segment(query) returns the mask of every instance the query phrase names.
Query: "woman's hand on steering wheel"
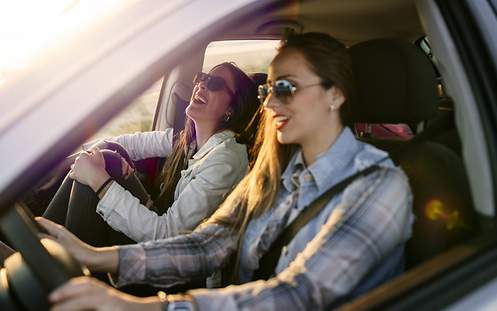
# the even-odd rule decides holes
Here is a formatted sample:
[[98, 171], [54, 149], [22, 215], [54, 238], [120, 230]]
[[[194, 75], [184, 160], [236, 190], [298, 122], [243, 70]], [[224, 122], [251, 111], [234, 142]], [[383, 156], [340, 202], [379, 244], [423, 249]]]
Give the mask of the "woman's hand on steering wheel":
[[130, 310], [136, 310], [140, 311], [151, 310], [161, 310], [161, 305], [158, 297], [141, 298], [135, 297], [121, 292], [95, 279], [88, 277], [78, 277], [71, 280], [61, 286], [51, 293], [48, 300], [53, 304], [52, 311], [73, 310], [95, 310], [99, 311]]
[[42, 228], [48, 232], [48, 236], [42, 236], [54, 240], [60, 244], [65, 248], [82, 264], [89, 267], [91, 266], [91, 261], [92, 257], [96, 254], [97, 250], [93, 247], [89, 245], [78, 239], [75, 235], [70, 232], [64, 227], [43, 217], [36, 217], [35, 219]]
[[116, 273], [119, 260], [119, 252], [117, 246], [101, 247], [97, 248], [89, 245], [79, 239], [64, 227], [49, 220], [42, 217], [36, 217], [35, 220], [48, 232], [48, 236], [43, 236], [56, 241], [69, 251], [79, 262], [87, 267], [92, 271]]

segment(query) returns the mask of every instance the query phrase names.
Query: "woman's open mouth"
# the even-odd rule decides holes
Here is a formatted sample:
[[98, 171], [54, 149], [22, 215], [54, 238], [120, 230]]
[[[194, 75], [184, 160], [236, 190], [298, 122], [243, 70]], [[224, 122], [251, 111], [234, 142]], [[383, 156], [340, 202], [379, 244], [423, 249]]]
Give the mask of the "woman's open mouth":
[[277, 130], [279, 130], [281, 129], [288, 123], [289, 119], [288, 117], [282, 116], [276, 116], [274, 117], [275, 121], [275, 125]]
[[206, 98], [202, 96], [197, 93], [193, 98], [192, 102], [196, 104], [206, 105], [205, 104], [207, 103], [207, 99]]

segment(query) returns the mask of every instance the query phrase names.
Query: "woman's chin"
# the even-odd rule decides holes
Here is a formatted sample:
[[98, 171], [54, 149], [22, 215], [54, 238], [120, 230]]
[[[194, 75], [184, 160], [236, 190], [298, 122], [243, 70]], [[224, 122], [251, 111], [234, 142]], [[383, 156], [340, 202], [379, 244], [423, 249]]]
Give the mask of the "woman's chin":
[[199, 114], [199, 107], [195, 107], [195, 105], [190, 104], [185, 110], [185, 114], [191, 119], [195, 120]]
[[277, 139], [280, 144], [292, 144], [296, 142], [291, 138], [291, 136], [286, 133], [279, 131], [277, 133]]

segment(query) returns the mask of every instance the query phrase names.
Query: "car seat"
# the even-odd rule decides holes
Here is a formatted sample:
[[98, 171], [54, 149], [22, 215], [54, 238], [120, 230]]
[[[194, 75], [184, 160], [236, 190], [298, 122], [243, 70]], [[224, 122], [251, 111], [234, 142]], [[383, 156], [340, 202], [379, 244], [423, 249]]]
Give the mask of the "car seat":
[[[365, 141], [389, 152], [395, 163], [401, 166], [408, 177], [413, 194], [413, 211], [416, 218], [411, 239], [406, 243], [406, 267], [412, 267], [453, 246], [472, 236], [476, 229], [476, 219], [464, 165], [460, 157], [450, 148], [431, 140], [433, 131], [428, 130], [409, 141], [366, 138]], [[358, 97], [356, 102], [352, 103], [352, 122], [383, 123], [418, 123], [432, 118], [436, 112], [439, 101], [436, 91], [437, 83], [435, 73], [429, 60], [420, 50], [410, 43], [394, 39], [378, 39], [357, 44], [350, 48], [357, 83]]]

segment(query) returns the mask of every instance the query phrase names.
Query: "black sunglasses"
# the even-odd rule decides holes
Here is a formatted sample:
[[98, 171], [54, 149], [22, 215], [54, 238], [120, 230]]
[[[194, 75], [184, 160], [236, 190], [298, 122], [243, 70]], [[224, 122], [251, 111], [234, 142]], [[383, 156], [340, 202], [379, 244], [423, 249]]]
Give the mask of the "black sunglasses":
[[[295, 92], [297, 92], [297, 87], [287, 80], [276, 80], [273, 85], [268, 83], [258, 86], [258, 98], [262, 105], [266, 99], [270, 95], [268, 94], [273, 94], [276, 98], [280, 99], [283, 103], [287, 102], [284, 100], [294, 95]], [[318, 83], [312, 84], [304, 86], [299, 86], [298, 90], [313, 86], [320, 85], [324, 83], [320, 82]]]
[[215, 76], [201, 72], [198, 72], [194, 77], [193, 83], [197, 85], [201, 82], [204, 82], [208, 90], [213, 91], [220, 91], [224, 89], [226, 89], [231, 96], [235, 95], [233, 91], [230, 90], [228, 86], [226, 81], [221, 77]]

